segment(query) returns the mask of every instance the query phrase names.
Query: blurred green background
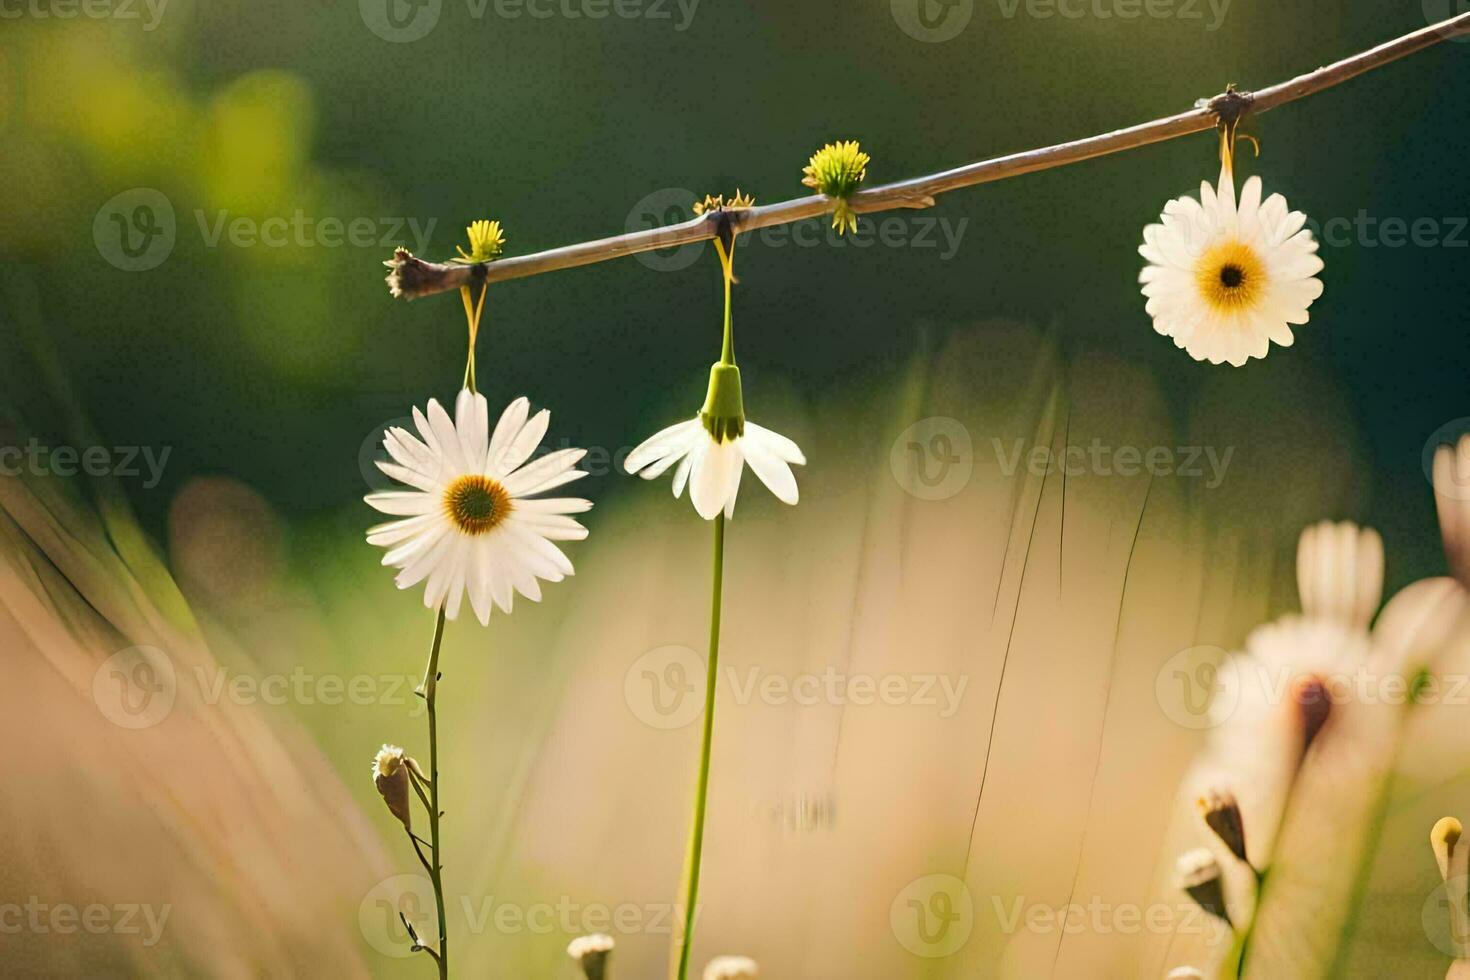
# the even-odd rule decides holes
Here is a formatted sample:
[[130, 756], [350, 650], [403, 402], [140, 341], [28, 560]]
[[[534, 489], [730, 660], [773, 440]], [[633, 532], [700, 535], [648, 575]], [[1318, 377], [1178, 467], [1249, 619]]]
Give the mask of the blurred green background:
[[[433, 227], [426, 254], [447, 258], [472, 217], [503, 220], [515, 254], [619, 232], [652, 220], [634, 206], [660, 189], [729, 193], [737, 185], [766, 202], [797, 195], [806, 154], [830, 138], [859, 138], [874, 157], [868, 180], [879, 182], [1107, 130], [1178, 110], [1230, 83], [1266, 85], [1426, 24], [1419, 3], [1230, 3], [1221, 21], [1201, 2], [1200, 18], [1035, 18], [986, 0], [954, 39], [928, 44], [905, 33], [889, 4], [698, 3], [692, 13], [648, 2], [637, 19], [510, 16], [448, 0], [425, 38], [394, 44], [372, 32], [358, 3], [168, 3], [155, 23], [140, 3], [138, 20], [7, 20], [0, 52], [0, 255], [37, 289], [36, 328], [61, 351], [85, 407], [112, 443], [175, 447], [163, 486], [135, 495], [149, 527], [159, 528], [170, 493], [195, 472], [239, 475], [291, 515], [348, 504], [363, 488], [353, 453], [374, 427], [429, 394], [450, 395], [462, 371], [462, 316], [453, 295], [410, 304], [389, 301], [377, 265], [398, 242], [415, 247], [406, 220]], [[995, 314], [1053, 326], [1062, 344], [1096, 346], [1155, 369], [1175, 397], [1216, 373], [1243, 390], [1288, 358], [1314, 361], [1340, 379], [1372, 463], [1361, 514], [1383, 528], [1392, 549], [1429, 518], [1419, 450], [1438, 426], [1462, 416], [1470, 355], [1464, 287], [1467, 232], [1439, 247], [1324, 246], [1326, 293], [1294, 347], [1232, 373], [1193, 362], [1152, 331], [1136, 288], [1140, 231], [1167, 200], [1215, 174], [1214, 140], [1205, 135], [946, 196], [931, 213], [961, 235], [953, 250], [936, 226], [930, 248], [913, 227], [903, 247], [745, 246], [737, 318], [753, 405], [779, 377], [813, 391], [856, 385], [886, 371], [924, 341]], [[718, 280], [711, 254], [689, 269], [658, 272], [633, 258], [494, 288], [481, 367], [486, 390], [506, 397], [528, 391], [559, 414], [554, 431], [585, 445], [617, 447], [697, 400], [718, 339]], [[1462, 212], [1470, 137], [1460, 92], [1470, 45], [1451, 43], [1252, 122], [1263, 156], [1242, 165], [1314, 218], [1446, 219]], [[100, 257], [92, 232], [99, 207], [135, 186], [162, 191], [177, 215], [177, 244], [160, 267], [124, 273]], [[371, 219], [373, 245], [207, 245], [221, 212], [252, 218]], [[16, 366], [18, 298], [7, 290], [1, 341], [7, 391], [27, 393], [30, 375]], [[596, 479], [587, 492], [608, 494], [619, 481]]]
[[[287, 671], [296, 665], [415, 674], [427, 635], [417, 594], [397, 596], [360, 533], [375, 518], [359, 497], [382, 482], [371, 471], [372, 447], [388, 423], [429, 397], [451, 398], [463, 372], [463, 314], [454, 295], [407, 303], [388, 297], [381, 263], [397, 244], [443, 260], [463, 241], [463, 225], [493, 216], [505, 223], [509, 255], [682, 219], [692, 200], [738, 187], [766, 203], [803, 194], [800, 168], [831, 139], [861, 139], [873, 184], [1079, 137], [1186, 109], [1232, 81], [1250, 89], [1276, 82], [1425, 25], [1435, 3], [1234, 1], [1222, 9], [1131, 19], [1031, 15], [1025, 0], [924, 8], [970, 20], [947, 39], [916, 28], [907, 0], [849, 4], [646, 1], [621, 8], [639, 16], [573, 17], [466, 0], [394, 8], [433, 28], [415, 40], [391, 40], [382, 0], [135, 4], [136, 17], [0, 19], [0, 406], [8, 433], [74, 443], [168, 448], [157, 486], [120, 477], [145, 536], [167, 551], [222, 660]], [[1082, 438], [1022, 382], [1062, 377], [1080, 417], [1107, 440], [1205, 441], [1239, 449], [1227, 494], [1212, 498], [1192, 484], [1166, 496], [1150, 610], [1133, 613], [1139, 634], [1134, 677], [1148, 701], [1153, 672], [1190, 639], [1235, 644], [1252, 623], [1287, 605], [1295, 531], [1306, 519], [1351, 518], [1381, 529], [1388, 554], [1388, 592], [1444, 572], [1423, 453], [1470, 425], [1466, 302], [1469, 44], [1447, 44], [1251, 121], [1262, 147], [1241, 172], [1261, 176], [1320, 225], [1343, 218], [1336, 241], [1324, 244], [1324, 293], [1295, 343], [1239, 370], [1194, 362], [1152, 330], [1136, 285], [1142, 226], [1218, 171], [1210, 133], [944, 196], [931, 211], [899, 215], [896, 238], [833, 241], [819, 221], [792, 237], [751, 236], [741, 242], [735, 328], [751, 417], [800, 439], [812, 463], [801, 474], [804, 506], [777, 518], [824, 546], [887, 561], [889, 537], [959, 564], [974, 540], [1004, 558], [1000, 581], [1017, 585], [1008, 523], [982, 508], [964, 535], [917, 504], [886, 499], [892, 436], [922, 414], [987, 419], [973, 428], [983, 458], [991, 437]], [[452, 824], [471, 885], [529, 897], [601, 889], [613, 897], [665, 898], [677, 868], [693, 749], [631, 737], [596, 766], [560, 741], [587, 697], [588, 669], [625, 625], [618, 652], [676, 639], [698, 648], [705, 531], [658, 493], [602, 464], [577, 487], [598, 502], [577, 582], [518, 612], [513, 627], [454, 629], [466, 691], [451, 759], [466, 795], [457, 813], [497, 813], [496, 827]], [[493, 404], [524, 393], [553, 411], [549, 442], [592, 447], [608, 459], [698, 404], [718, 343], [720, 280], [712, 250], [657, 253], [492, 287], [479, 352], [479, 382]], [[367, 883], [412, 865], [365, 779], [370, 750], [381, 740], [421, 741], [421, 721], [378, 703], [362, 712], [295, 706], [326, 767], [347, 785], [361, 813], [342, 817]], [[742, 565], [751, 591], [831, 579], [820, 552], [767, 532]], [[1135, 803], [1105, 781], [1107, 706], [1078, 722], [1082, 767], [1072, 788], [1092, 815], [1092, 789], [1102, 779], [1098, 819], [1129, 821]], [[1374, 926], [1439, 965], [1416, 930], [1427, 824], [1416, 809], [1396, 839], [1412, 855], [1391, 927]], [[479, 955], [521, 975], [567, 968], [560, 937], [492, 937]], [[1068, 568], [1076, 606], [1099, 605], [1089, 638], [1106, 640], [1128, 565]], [[929, 619], [966, 623], [964, 603], [993, 584], [973, 569], [930, 564], [930, 586], [956, 602]], [[376, 974], [401, 967], [352, 936], [359, 881], [322, 902]], [[151, 240], [136, 260], [124, 251], [115, 214], [126, 228], [167, 201], [173, 234]], [[799, 853], [820, 868], [861, 878], [861, 834]], [[618, 773], [608, 797], [570, 800], [587, 825], [539, 819], [569, 788]], [[787, 949], [752, 909], [723, 909], [741, 948]], [[1219, 613], [1176, 623], [1173, 560]], [[925, 771], [966, 823], [977, 756], [955, 774]], [[1111, 684], [1113, 662], [1066, 645], [1084, 695]], [[1175, 737], [1157, 771], [1137, 778], [1169, 795], [1191, 747]], [[960, 835], [925, 837], [918, 793], [909, 850], [951, 858]], [[283, 245], [240, 240], [228, 222], [292, 224]], [[754, 730], [776, 759], [820, 726]], [[1066, 672], [1037, 639], [1038, 699]], [[1383, 222], [1432, 221], [1431, 244], [1397, 240]], [[1189, 531], [1203, 525], [1245, 542], [1225, 558]], [[962, 645], [955, 635], [890, 649], [914, 659]], [[820, 977], [820, 949], [773, 975]], [[852, 923], [827, 909], [811, 935], [845, 935]], [[753, 530], [777, 509], [748, 483]], [[1021, 836], [1036, 816], [1013, 807], [995, 819]], [[834, 600], [829, 633], [867, 620]], [[821, 643], [792, 641], [793, 657], [818, 670]], [[628, 955], [655, 963], [661, 943], [635, 938]], [[1029, 760], [1031, 734], [1014, 732], [1000, 744]], [[967, 955], [989, 966], [1004, 944], [975, 943]], [[964, 752], [982, 746], [987, 717], [965, 729]], [[653, 884], [602, 867], [630, 857]], [[974, 696], [974, 711], [1002, 711], [999, 690]], [[892, 601], [916, 618], [926, 603], [914, 593]], [[912, 976], [938, 976], [941, 967], [902, 959]], [[624, 663], [590, 674], [614, 690]], [[799, 772], [794, 796], [829, 782]], [[878, 918], [861, 920], [897, 958]], [[1144, 523], [1132, 495], [1120, 526]], [[1045, 893], [1033, 879], [993, 881]], [[747, 840], [727, 818], [727, 845]]]

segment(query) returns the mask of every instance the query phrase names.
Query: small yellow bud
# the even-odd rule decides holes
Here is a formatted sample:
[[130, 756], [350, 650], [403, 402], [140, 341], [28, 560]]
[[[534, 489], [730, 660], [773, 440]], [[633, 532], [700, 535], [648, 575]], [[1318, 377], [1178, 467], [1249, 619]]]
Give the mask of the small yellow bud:
[[707, 195], [703, 201], [695, 203], [692, 209], [695, 215], [702, 215], [711, 211], [726, 210], [739, 210], [748, 209], [754, 206], [753, 196], [745, 195], [738, 189], [727, 203], [722, 195]]
[[861, 150], [858, 141], [847, 141], [827, 145], [811, 156], [808, 166], [804, 170], [803, 184], [836, 201], [832, 227], [843, 233], [856, 230], [856, 216], [848, 200], [865, 178], [870, 157]]
[[470, 248], [468, 252], [456, 245], [459, 257], [450, 261], [462, 264], [477, 264], [493, 261], [502, 254], [505, 240], [500, 221], [478, 220], [471, 223], [466, 230]]

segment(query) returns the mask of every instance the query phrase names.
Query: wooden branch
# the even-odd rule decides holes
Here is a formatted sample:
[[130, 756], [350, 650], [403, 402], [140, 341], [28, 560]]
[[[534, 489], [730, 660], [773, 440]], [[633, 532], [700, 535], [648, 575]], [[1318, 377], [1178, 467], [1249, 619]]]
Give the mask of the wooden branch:
[[[1470, 31], [1470, 14], [1466, 12], [1343, 60], [1254, 93], [1230, 91], [1199, 103], [1190, 111], [1097, 136], [994, 158], [935, 174], [861, 190], [850, 199], [857, 213], [933, 206], [935, 196], [961, 188], [1067, 165], [1211, 129], [1223, 118], [1237, 117], [1244, 112], [1263, 112], [1335, 86], [1357, 76]], [[820, 194], [742, 210], [709, 212], [686, 222], [474, 265], [430, 263], [399, 249], [389, 263], [388, 281], [393, 295], [411, 299], [484, 282], [500, 282], [713, 239], [725, 223], [736, 234], [821, 216], [833, 210], [834, 201]]]

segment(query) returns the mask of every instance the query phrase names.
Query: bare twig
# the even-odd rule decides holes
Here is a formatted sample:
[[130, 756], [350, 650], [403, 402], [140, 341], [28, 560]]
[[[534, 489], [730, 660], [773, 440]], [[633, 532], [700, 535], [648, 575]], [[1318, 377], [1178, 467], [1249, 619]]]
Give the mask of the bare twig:
[[[1246, 111], [1260, 113], [1335, 86], [1351, 78], [1470, 31], [1470, 14], [1466, 12], [1343, 60], [1254, 93], [1230, 91], [1201, 102], [1190, 111], [1105, 134], [977, 162], [943, 172], [859, 191], [850, 200], [858, 213], [933, 206], [935, 196], [956, 189], [1058, 167], [1207, 130]], [[412, 299], [476, 283], [506, 281], [599, 262], [641, 252], [669, 248], [713, 239], [724, 220], [738, 233], [817, 217], [831, 211], [835, 201], [819, 194], [738, 211], [712, 211], [684, 223], [625, 234], [477, 265], [441, 264], [422, 261], [401, 248], [390, 263], [389, 283], [394, 295]]]

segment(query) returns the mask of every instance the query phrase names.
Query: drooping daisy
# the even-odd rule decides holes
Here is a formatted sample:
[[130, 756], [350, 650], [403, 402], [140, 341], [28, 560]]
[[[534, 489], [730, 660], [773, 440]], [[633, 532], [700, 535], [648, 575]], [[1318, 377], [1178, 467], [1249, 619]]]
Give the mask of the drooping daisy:
[[1195, 359], [1241, 366], [1251, 357], [1265, 358], [1271, 342], [1290, 347], [1294, 339], [1291, 326], [1308, 323], [1310, 305], [1324, 290], [1315, 275], [1324, 267], [1304, 213], [1291, 210], [1279, 192], [1262, 201], [1262, 181], [1254, 176], [1247, 180], [1237, 203], [1232, 170], [1227, 162], [1222, 168], [1217, 188], [1202, 182], [1199, 200], [1185, 196], [1167, 202], [1159, 224], [1147, 225], [1139, 252], [1149, 262], [1139, 276], [1156, 332], [1168, 336]]
[[550, 412], [543, 410], [531, 417], [527, 398], [518, 398], [507, 406], [491, 434], [485, 397], [466, 389], [459, 392], [454, 421], [436, 400], [430, 400], [426, 413], [414, 408], [417, 435], [397, 426], [388, 430], [383, 444], [393, 462], [378, 462], [383, 472], [413, 489], [369, 494], [364, 500], [380, 512], [404, 518], [369, 529], [367, 542], [387, 548], [382, 564], [400, 569], [396, 582], [402, 590], [427, 580], [424, 599], [428, 608], [444, 607], [446, 618], [455, 619], [466, 593], [481, 624], [488, 623], [492, 604], [509, 613], [516, 591], [535, 602], [541, 598], [539, 579], [555, 582], [573, 574], [572, 564], [553, 541], [585, 539], [588, 531], [569, 515], [589, 511], [591, 502], [579, 498], [533, 498], [587, 474], [574, 468], [586, 450], [565, 448], [528, 462], [548, 429]]
[[751, 422], [744, 418], [738, 366], [717, 363], [711, 370], [710, 389], [704, 406], [694, 418], [672, 425], [651, 436], [632, 451], [624, 462], [627, 472], [652, 480], [676, 465], [672, 487], [674, 497], [680, 497], [687, 482], [696, 512], [708, 521], [723, 512], [728, 520], [733, 514], [744, 465], [748, 465], [773, 494], [784, 503], [795, 505], [800, 497], [791, 465], [805, 465], [805, 456], [791, 439]]

